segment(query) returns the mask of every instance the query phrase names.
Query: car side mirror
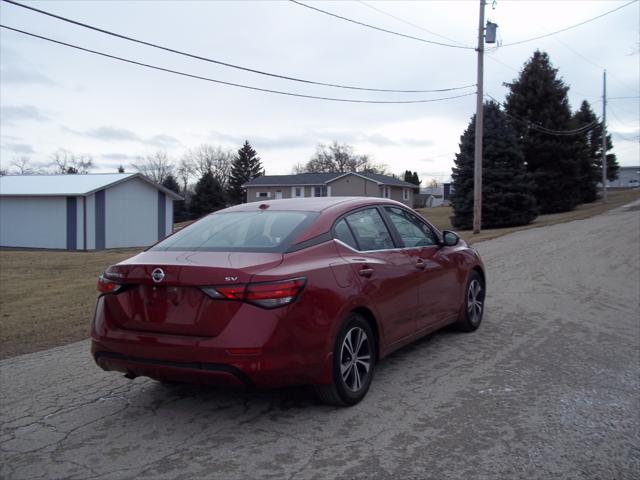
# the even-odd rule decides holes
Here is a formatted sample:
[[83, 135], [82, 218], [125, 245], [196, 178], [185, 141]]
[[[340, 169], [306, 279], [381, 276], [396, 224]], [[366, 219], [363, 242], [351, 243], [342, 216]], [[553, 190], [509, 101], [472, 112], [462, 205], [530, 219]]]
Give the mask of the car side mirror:
[[458, 244], [460, 239], [459, 235], [454, 232], [450, 231], [443, 231], [443, 246], [454, 246]]

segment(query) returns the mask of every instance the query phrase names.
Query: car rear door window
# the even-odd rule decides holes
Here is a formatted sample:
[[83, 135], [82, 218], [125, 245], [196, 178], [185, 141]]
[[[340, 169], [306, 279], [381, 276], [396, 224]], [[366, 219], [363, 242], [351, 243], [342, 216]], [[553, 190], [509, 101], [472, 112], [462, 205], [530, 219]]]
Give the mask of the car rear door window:
[[334, 234], [335, 238], [357, 250], [358, 246], [349, 227], [344, 219], [337, 222], [334, 228]]
[[414, 215], [404, 209], [395, 207], [384, 207], [391, 221], [395, 227], [403, 242], [405, 247], [420, 247], [437, 245], [437, 240], [432, 230], [423, 222]]
[[346, 220], [354, 235], [358, 244], [359, 250], [364, 251], [390, 249], [394, 248], [393, 240], [380, 214], [376, 208], [370, 208], [361, 210], [347, 216]]

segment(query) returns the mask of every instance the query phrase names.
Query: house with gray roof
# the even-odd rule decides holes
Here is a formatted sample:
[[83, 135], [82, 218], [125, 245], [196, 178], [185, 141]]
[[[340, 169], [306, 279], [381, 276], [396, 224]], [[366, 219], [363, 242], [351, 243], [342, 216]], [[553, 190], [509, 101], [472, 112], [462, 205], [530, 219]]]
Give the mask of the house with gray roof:
[[417, 186], [391, 176], [365, 172], [348, 172], [346, 173], [308, 173], [289, 175], [268, 175], [256, 177], [243, 185], [247, 192], [247, 201], [251, 202], [278, 199], [335, 196], [355, 196], [389, 198], [403, 203], [409, 206], [413, 206], [413, 191]]

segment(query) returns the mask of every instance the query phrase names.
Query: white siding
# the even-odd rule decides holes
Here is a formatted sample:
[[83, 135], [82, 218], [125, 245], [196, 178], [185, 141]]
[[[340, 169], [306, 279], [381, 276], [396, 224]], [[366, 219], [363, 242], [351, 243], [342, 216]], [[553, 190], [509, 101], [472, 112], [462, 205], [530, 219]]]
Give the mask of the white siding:
[[84, 197], [80, 196], [81, 197], [76, 197], [77, 225], [77, 239], [76, 248], [79, 250], [85, 249], [84, 240]]
[[17, 197], [1, 196], [0, 201], [0, 246], [38, 248], [66, 249], [66, 214], [67, 202], [66, 197]]
[[105, 193], [105, 248], [114, 248], [140, 246], [148, 246], [158, 241], [158, 190], [142, 180], [133, 179], [107, 189]]
[[173, 231], [173, 200], [168, 196], [166, 196], [166, 224], [165, 222], [166, 229], [165, 236], [170, 235]]
[[93, 194], [86, 197], [86, 203], [87, 225], [87, 245], [86, 249], [91, 250], [95, 249], [95, 195]]

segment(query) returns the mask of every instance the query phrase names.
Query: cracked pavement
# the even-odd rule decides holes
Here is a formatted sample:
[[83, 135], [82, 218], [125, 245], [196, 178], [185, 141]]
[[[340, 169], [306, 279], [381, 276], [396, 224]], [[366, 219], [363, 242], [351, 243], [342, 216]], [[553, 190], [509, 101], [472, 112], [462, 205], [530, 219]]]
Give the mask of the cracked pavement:
[[320, 405], [306, 387], [250, 392], [184, 385], [164, 385], [141, 377], [133, 381], [97, 368], [90, 357], [88, 341], [0, 361], [1, 427], [0, 431], [1, 479], [254, 479], [263, 478], [292, 479], [493, 479], [497, 478], [636, 479], [640, 474], [640, 203], [589, 219], [525, 231], [477, 244], [488, 269], [487, 309], [481, 329], [470, 335], [444, 329], [401, 350], [379, 363], [369, 395], [353, 408], [337, 408]]

